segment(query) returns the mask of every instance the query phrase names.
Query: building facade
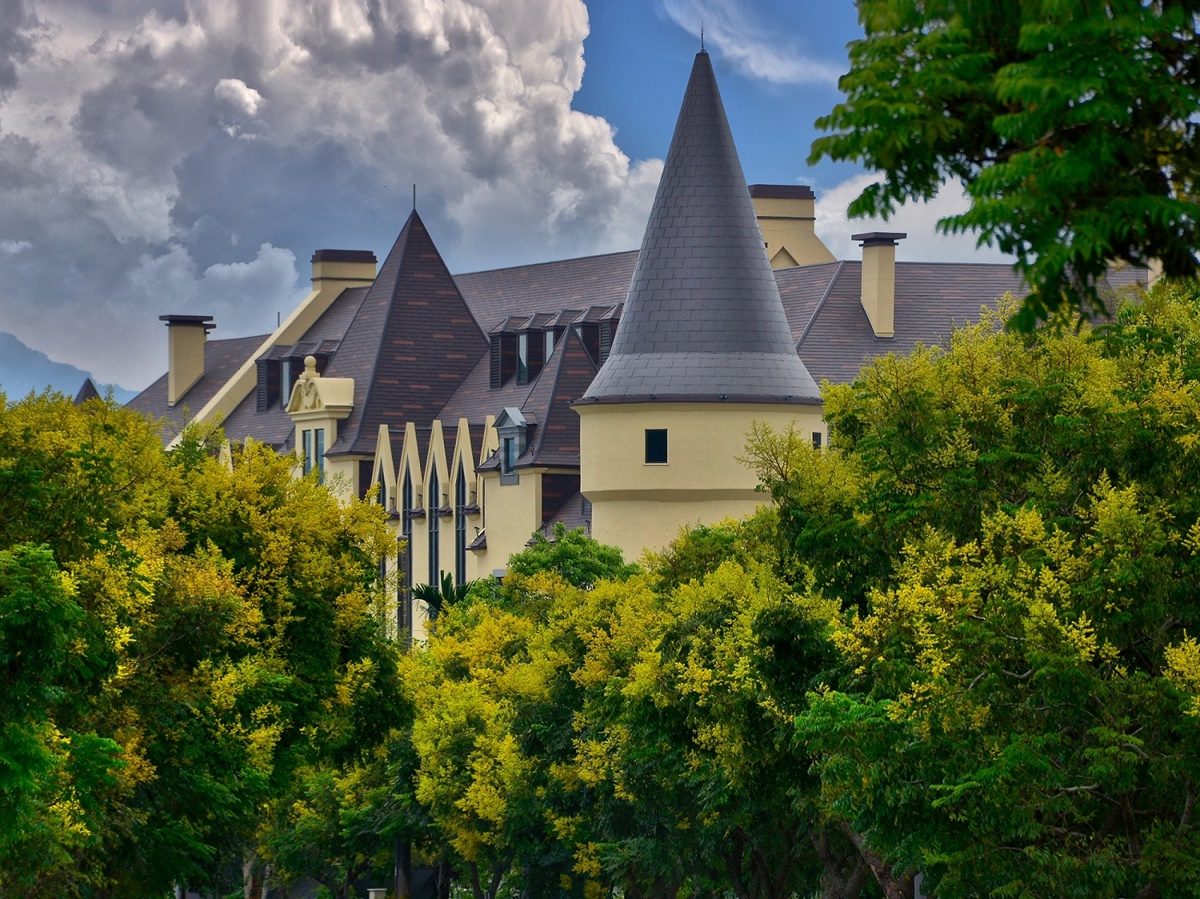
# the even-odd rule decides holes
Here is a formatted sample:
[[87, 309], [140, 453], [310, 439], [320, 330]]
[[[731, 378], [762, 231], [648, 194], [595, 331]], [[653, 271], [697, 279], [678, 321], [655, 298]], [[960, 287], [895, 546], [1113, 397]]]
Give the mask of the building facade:
[[[459, 583], [505, 571], [508, 557], [559, 522], [588, 530], [633, 558], [672, 539], [682, 527], [747, 514], [760, 502], [753, 473], [737, 461], [752, 421], [793, 428], [819, 446], [826, 440], [818, 383], [847, 383], [872, 357], [939, 342], [1006, 293], [1024, 294], [1021, 278], [1007, 265], [896, 262], [900, 232], [859, 233], [862, 258], [836, 261], [814, 231], [814, 193], [803, 186], [746, 185], [707, 53], [697, 55], [640, 250], [453, 276], [415, 209], [381, 266], [370, 251], [320, 250], [313, 255], [313, 290], [274, 334], [212, 341], [208, 316], [167, 315], [169, 370], [130, 404], [165, 421], [167, 442], [186, 421], [221, 422], [230, 440], [257, 440], [296, 456], [301, 474], [312, 470], [345, 497], [372, 495], [389, 512], [402, 548], [398, 573], [400, 627], [423, 634], [424, 609], [407, 598], [413, 584], [438, 583], [447, 572]], [[1114, 274], [1116, 284], [1144, 281], [1144, 271]]]

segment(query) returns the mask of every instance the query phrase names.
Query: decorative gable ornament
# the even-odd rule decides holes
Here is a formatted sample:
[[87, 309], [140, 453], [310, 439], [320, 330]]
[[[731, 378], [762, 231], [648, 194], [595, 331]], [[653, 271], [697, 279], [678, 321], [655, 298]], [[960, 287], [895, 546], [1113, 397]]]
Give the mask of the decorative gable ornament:
[[287, 410], [293, 419], [318, 418], [346, 419], [353, 408], [354, 378], [323, 378], [317, 370], [315, 356], [305, 356], [305, 370], [298, 376], [290, 397]]

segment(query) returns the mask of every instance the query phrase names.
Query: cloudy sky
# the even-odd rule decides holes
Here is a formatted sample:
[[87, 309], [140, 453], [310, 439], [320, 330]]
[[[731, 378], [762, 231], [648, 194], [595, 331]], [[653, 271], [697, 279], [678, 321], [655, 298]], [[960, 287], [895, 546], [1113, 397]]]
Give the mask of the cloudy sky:
[[[0, 0], [0, 330], [51, 356], [128, 387], [141, 388], [165, 368], [166, 342], [161, 313], [201, 313], [216, 316], [216, 338], [267, 332], [305, 295], [314, 249], [372, 249], [383, 260], [411, 207], [414, 183], [421, 212], [453, 272], [637, 247], [702, 27], [749, 182], [811, 184], [819, 194], [818, 229], [837, 256], [857, 255], [848, 235], [872, 224], [844, 221], [844, 208], [870, 175], [848, 165], [806, 164], [815, 119], [838, 101], [837, 78], [847, 67], [846, 43], [859, 34], [850, 0]], [[951, 189], [933, 208], [908, 209], [886, 227], [910, 232], [899, 258], [949, 259], [973, 252], [971, 239], [933, 238], [933, 221], [960, 201]]]

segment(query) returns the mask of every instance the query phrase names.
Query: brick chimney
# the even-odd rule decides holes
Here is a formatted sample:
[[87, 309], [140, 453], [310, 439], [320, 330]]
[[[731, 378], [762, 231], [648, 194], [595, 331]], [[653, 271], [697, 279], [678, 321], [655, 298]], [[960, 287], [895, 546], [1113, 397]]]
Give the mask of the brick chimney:
[[168, 404], [174, 406], [203, 375], [205, 370], [205, 348], [208, 331], [215, 326], [212, 316], [196, 315], [164, 315], [159, 318], [166, 323], [168, 330]]
[[894, 338], [895, 250], [898, 241], [907, 237], [907, 233], [889, 232], [870, 232], [851, 235], [851, 240], [860, 241], [863, 251], [861, 301], [877, 338]]

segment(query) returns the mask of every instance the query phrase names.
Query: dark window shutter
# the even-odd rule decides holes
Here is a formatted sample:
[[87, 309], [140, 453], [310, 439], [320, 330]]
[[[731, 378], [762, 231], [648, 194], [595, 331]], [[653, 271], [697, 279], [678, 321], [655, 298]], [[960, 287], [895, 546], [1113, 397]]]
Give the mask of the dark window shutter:
[[606, 321], [600, 323], [599, 330], [599, 364], [603, 364], [608, 357], [611, 347], [614, 331], [612, 322]]
[[279, 397], [280, 377], [278, 362], [274, 360], [258, 360], [257, 365], [257, 383], [256, 410], [259, 414], [269, 410]]
[[502, 382], [502, 360], [501, 335], [496, 334], [491, 336], [490, 341], [491, 358], [490, 359], [490, 385], [493, 389], [501, 387]]

